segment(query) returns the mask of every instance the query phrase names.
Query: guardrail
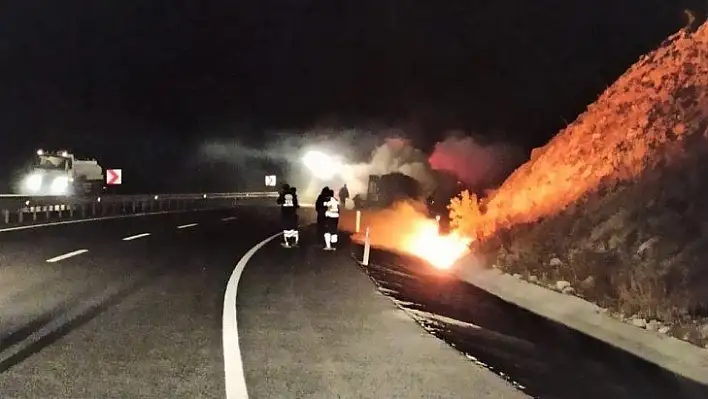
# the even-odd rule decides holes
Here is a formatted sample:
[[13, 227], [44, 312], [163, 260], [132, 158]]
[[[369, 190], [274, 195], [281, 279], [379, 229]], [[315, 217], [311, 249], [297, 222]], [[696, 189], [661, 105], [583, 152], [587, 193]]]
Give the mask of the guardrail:
[[237, 192], [231, 193], [168, 194], [114, 195], [107, 195], [94, 197], [48, 196], [31, 196], [8, 194], [0, 194], [0, 225], [12, 225], [32, 223], [43, 223], [68, 219], [89, 218], [174, 211], [184, 211], [204, 209], [223, 209], [245, 204], [258, 204], [258, 200], [274, 204], [273, 199], [279, 195], [275, 192]]

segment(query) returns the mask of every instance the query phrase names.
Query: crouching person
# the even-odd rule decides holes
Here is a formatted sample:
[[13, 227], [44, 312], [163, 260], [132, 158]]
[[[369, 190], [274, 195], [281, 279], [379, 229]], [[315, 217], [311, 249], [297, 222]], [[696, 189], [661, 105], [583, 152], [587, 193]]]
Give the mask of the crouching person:
[[334, 191], [329, 188], [328, 194], [324, 202], [325, 212], [325, 234], [324, 232], [325, 250], [331, 251], [336, 249], [338, 242], [338, 233], [339, 211], [340, 205], [338, 200], [334, 196]]

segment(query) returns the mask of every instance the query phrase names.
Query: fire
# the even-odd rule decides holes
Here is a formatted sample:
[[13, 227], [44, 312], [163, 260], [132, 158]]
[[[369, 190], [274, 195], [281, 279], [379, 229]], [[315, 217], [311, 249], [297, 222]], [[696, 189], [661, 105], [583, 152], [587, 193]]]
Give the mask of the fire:
[[436, 268], [446, 270], [452, 267], [456, 261], [468, 253], [470, 244], [472, 240], [458, 235], [457, 232], [453, 232], [448, 235], [440, 235], [438, 231], [438, 226], [436, 222], [429, 219], [418, 220], [413, 230], [406, 234], [402, 238], [402, 250], [415, 256], [425, 260]]
[[[457, 260], [469, 252], [469, 244], [473, 241], [455, 231], [447, 235], [439, 234], [437, 221], [425, 216], [424, 210], [420, 204], [403, 202], [388, 209], [375, 211], [373, 210], [362, 212], [361, 219], [361, 232], [353, 238], [361, 243], [366, 227], [370, 229], [371, 247], [386, 249], [403, 252], [425, 260], [434, 267], [443, 270], [451, 268]], [[344, 217], [342, 228], [351, 231], [355, 230], [354, 215], [350, 214]]]

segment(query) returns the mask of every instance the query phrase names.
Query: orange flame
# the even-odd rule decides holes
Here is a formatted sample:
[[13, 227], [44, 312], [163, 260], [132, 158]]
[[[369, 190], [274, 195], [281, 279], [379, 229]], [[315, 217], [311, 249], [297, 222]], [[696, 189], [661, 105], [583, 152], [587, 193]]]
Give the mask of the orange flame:
[[[440, 235], [438, 231], [438, 224], [436, 220], [426, 217], [421, 204], [402, 202], [389, 209], [379, 210], [367, 210], [362, 212], [361, 221], [361, 235], [354, 238], [359, 241], [363, 240], [363, 233], [368, 226], [370, 230], [371, 246], [403, 252], [422, 259], [439, 269], [446, 270], [453, 266], [456, 261], [469, 252], [469, 245], [472, 240], [454, 231], [448, 235]], [[340, 224], [344, 230], [355, 231], [355, 212], [342, 216]]]
[[438, 226], [435, 221], [428, 219], [416, 221], [416, 225], [414, 229], [403, 236], [402, 249], [406, 252], [425, 260], [436, 268], [445, 270], [451, 268], [455, 263], [459, 259], [469, 252], [469, 245], [472, 240], [461, 236], [456, 232], [452, 232], [448, 235], [439, 235]]

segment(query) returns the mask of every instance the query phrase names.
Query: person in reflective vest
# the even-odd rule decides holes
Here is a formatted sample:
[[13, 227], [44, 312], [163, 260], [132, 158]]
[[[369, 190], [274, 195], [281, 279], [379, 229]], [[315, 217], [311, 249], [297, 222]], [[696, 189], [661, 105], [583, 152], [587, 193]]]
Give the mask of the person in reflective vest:
[[315, 205], [317, 216], [317, 237], [323, 237], [325, 230], [325, 218], [326, 206], [324, 205], [329, 196], [330, 187], [325, 186], [321, 191], [316, 200]]
[[334, 196], [334, 191], [330, 189], [327, 197], [323, 204], [325, 208], [325, 231], [324, 235], [325, 245], [325, 250], [335, 250], [338, 242], [338, 231], [339, 213], [340, 203]]
[[281, 208], [281, 215], [284, 241], [283, 246], [286, 247], [297, 246], [299, 242], [298, 219], [297, 211], [299, 207], [296, 188], [284, 185], [280, 195], [277, 201]]

